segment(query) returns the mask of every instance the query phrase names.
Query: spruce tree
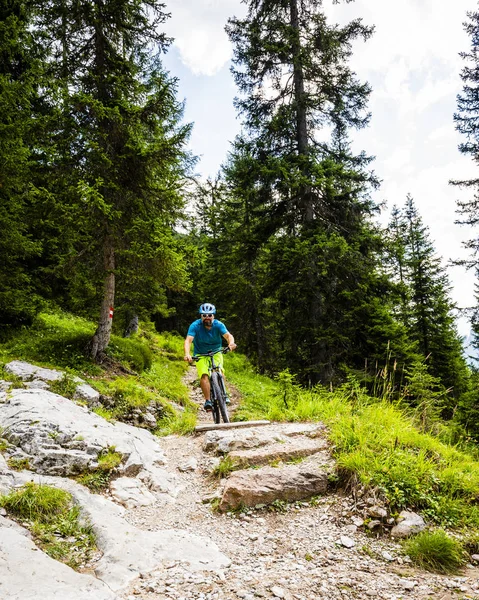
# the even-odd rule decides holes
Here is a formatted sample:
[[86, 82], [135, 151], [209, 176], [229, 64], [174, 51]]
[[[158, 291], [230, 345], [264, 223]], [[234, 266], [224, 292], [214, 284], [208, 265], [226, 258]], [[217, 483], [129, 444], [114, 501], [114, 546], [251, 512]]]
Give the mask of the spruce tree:
[[[454, 114], [454, 121], [457, 129], [466, 139], [459, 146], [460, 152], [472, 158], [476, 166], [479, 168], [479, 11], [467, 13], [468, 21], [464, 23], [464, 27], [471, 40], [471, 47], [469, 52], [463, 52], [459, 54], [466, 63], [460, 74], [464, 84], [462, 93], [457, 95], [457, 106], [458, 112]], [[470, 192], [471, 198], [467, 200], [458, 202], [459, 223], [473, 227], [477, 225], [479, 218], [479, 176], [466, 180], [452, 180], [452, 184]], [[473, 269], [479, 278], [479, 238], [475, 235], [464, 243], [465, 247], [470, 250], [470, 258], [457, 262]], [[478, 285], [476, 285], [475, 305], [472, 319], [473, 343], [475, 349], [479, 348], [479, 300]]]
[[180, 192], [183, 178], [191, 160], [184, 147], [191, 127], [181, 124], [183, 106], [176, 100], [176, 81], [163, 70], [160, 58], [170, 42], [160, 30], [167, 16], [160, 1], [121, 0], [113, 3], [95, 0], [79, 3], [73, 0], [51, 0], [40, 7], [37, 25], [56, 59], [49, 64], [51, 72], [56, 74], [61, 92], [61, 116], [59, 120], [55, 150], [50, 158], [51, 209], [57, 219], [62, 218], [67, 241], [57, 233], [58, 244], [53, 251], [54, 272], [66, 282], [68, 290], [67, 301], [76, 310], [89, 310], [97, 303], [98, 327], [91, 345], [91, 356], [97, 359], [101, 357], [110, 340], [113, 307], [118, 304], [125, 313], [153, 313], [165, 303], [165, 288], [179, 289], [187, 285], [186, 269], [181, 253], [181, 243], [174, 232], [174, 225], [182, 214], [183, 201]]
[[399, 287], [397, 316], [406, 328], [409, 336], [415, 343], [416, 351], [422, 356], [429, 373], [441, 383], [449, 400], [445, 402], [443, 416], [451, 417], [458, 400], [467, 388], [468, 374], [461, 341], [456, 328], [454, 311], [455, 307], [450, 297], [451, 287], [448, 277], [441, 260], [437, 255], [429, 234], [411, 196], [408, 196], [403, 210], [395, 209], [392, 214], [389, 230], [392, 273]]
[[264, 368], [267, 354], [274, 368], [289, 367], [300, 374], [304, 382], [330, 381], [341, 376], [346, 366], [359, 368], [371, 352], [376, 356], [385, 352], [393, 321], [387, 311], [387, 282], [377, 271], [376, 257], [380, 251], [381, 240], [370, 219], [374, 209], [369, 197], [371, 186], [378, 185], [374, 175], [367, 170], [371, 159], [363, 153], [355, 155], [351, 150], [347, 131], [367, 126], [369, 118], [366, 106], [370, 90], [368, 84], [360, 83], [348, 65], [354, 39], [368, 39], [373, 29], [356, 20], [343, 27], [328, 24], [320, 0], [249, 0], [246, 19], [230, 19], [227, 30], [234, 45], [233, 73], [240, 92], [236, 105], [244, 123], [243, 133], [236, 139], [225, 171], [230, 193], [222, 210], [225, 220], [236, 225], [236, 233], [227, 237], [233, 257], [228, 273], [235, 283], [228, 302], [238, 340], [244, 342]]
[[0, 325], [20, 324], [30, 320], [37, 310], [41, 300], [36, 291], [30, 269], [32, 259], [41, 252], [41, 246], [33, 235], [33, 228], [29, 217], [32, 206], [36, 200], [38, 191], [32, 181], [32, 156], [31, 147], [39, 144], [35, 124], [38, 120], [38, 87], [41, 81], [40, 50], [35, 44], [31, 32], [31, 12], [25, 2], [13, 0], [0, 6], [0, 253], [2, 257], [0, 264]]

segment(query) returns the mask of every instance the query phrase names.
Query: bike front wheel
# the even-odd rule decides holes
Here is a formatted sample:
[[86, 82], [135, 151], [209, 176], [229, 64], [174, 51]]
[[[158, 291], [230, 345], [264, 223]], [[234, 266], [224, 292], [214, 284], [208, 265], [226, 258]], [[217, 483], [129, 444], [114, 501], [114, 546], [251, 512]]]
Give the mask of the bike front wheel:
[[219, 424], [219, 415], [220, 413], [222, 418], [225, 423], [230, 423], [226, 402], [226, 396], [223, 390], [222, 382], [220, 379], [221, 375], [217, 373], [212, 373], [211, 378], [211, 385], [213, 393], [216, 399], [214, 406], [219, 411], [218, 417], [218, 421], [214, 421]]

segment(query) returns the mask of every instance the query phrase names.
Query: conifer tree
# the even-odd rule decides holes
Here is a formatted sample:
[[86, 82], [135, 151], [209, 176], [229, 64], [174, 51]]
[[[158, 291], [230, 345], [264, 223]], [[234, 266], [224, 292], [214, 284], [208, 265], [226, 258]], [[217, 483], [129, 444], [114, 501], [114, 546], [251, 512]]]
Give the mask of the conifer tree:
[[[467, 13], [468, 21], [464, 23], [464, 27], [471, 40], [471, 47], [469, 52], [463, 52], [459, 54], [466, 63], [461, 72], [461, 78], [464, 83], [462, 93], [457, 95], [457, 106], [458, 112], [454, 114], [455, 127], [466, 139], [459, 146], [460, 152], [471, 157], [479, 169], [479, 11]], [[458, 212], [460, 216], [458, 223], [467, 225], [475, 228], [479, 220], [479, 175], [467, 180], [453, 180], [451, 183], [470, 192], [471, 198], [464, 201], [458, 201]], [[470, 258], [458, 262], [469, 268], [473, 268], [479, 279], [479, 236], [475, 234], [463, 244], [470, 252]], [[479, 348], [479, 285], [476, 285], [476, 305], [473, 312], [472, 327], [474, 336], [473, 343], [475, 349]]]
[[29, 219], [29, 211], [35, 200], [37, 191], [32, 181], [30, 144], [34, 145], [38, 140], [35, 135], [34, 118], [38, 97], [37, 88], [40, 78], [39, 48], [35, 46], [31, 31], [31, 13], [24, 2], [13, 0], [0, 6], [0, 256], [0, 325], [16, 324], [31, 319], [36, 312], [40, 299], [34, 287], [30, 270], [30, 262], [40, 251], [40, 245], [33, 237]]
[[449, 401], [445, 403], [443, 416], [451, 417], [458, 399], [466, 391], [468, 375], [466, 363], [463, 354], [462, 344], [456, 328], [454, 312], [455, 307], [450, 298], [451, 288], [448, 277], [431, 241], [428, 229], [424, 224], [412, 198], [409, 194], [403, 210], [395, 209], [392, 214], [389, 230], [392, 243], [390, 249], [393, 267], [392, 272], [400, 287], [399, 305], [397, 315], [407, 329], [409, 335], [416, 345], [416, 349], [426, 361], [425, 365], [431, 376], [437, 379], [448, 392]]
[[167, 16], [160, 1], [121, 0], [117, 2], [60, 0], [52, 0], [42, 4], [37, 25], [45, 37], [56, 60], [50, 63], [51, 72], [56, 74], [62, 90], [62, 118], [59, 125], [56, 149], [49, 165], [52, 176], [49, 187], [55, 192], [51, 207], [58, 217], [63, 214], [64, 231], [68, 228], [68, 242], [63, 239], [55, 259], [69, 290], [69, 303], [89, 309], [95, 302], [100, 306], [97, 330], [91, 344], [91, 357], [98, 359], [108, 344], [111, 332], [113, 307], [118, 303], [127, 312], [154, 312], [165, 301], [165, 288], [180, 288], [186, 285], [186, 270], [173, 226], [182, 212], [183, 201], [179, 191], [190, 160], [184, 147], [191, 127], [181, 124], [182, 106], [176, 99], [176, 83], [162, 68], [160, 57], [170, 43], [160, 29]]
[[364, 154], [354, 155], [349, 145], [348, 130], [366, 126], [370, 117], [366, 108], [370, 87], [360, 83], [348, 65], [354, 39], [368, 39], [373, 30], [356, 20], [343, 27], [328, 24], [320, 0], [249, 0], [246, 19], [230, 19], [227, 30], [234, 45], [234, 76], [240, 92], [236, 105], [243, 119], [244, 131], [235, 141], [225, 172], [231, 194], [223, 211], [226, 220], [236, 224], [236, 234], [229, 238], [237, 266], [228, 271], [235, 283], [235, 296], [229, 300], [240, 340], [246, 343], [250, 352], [263, 357], [268, 356], [276, 369], [286, 366], [301, 374], [303, 381], [331, 381], [339, 376], [344, 365], [359, 367], [371, 351], [376, 355], [384, 352], [394, 323], [387, 311], [387, 281], [378, 274], [375, 261], [381, 245], [379, 236], [369, 218], [375, 210], [367, 194], [378, 181], [367, 169], [371, 159]]

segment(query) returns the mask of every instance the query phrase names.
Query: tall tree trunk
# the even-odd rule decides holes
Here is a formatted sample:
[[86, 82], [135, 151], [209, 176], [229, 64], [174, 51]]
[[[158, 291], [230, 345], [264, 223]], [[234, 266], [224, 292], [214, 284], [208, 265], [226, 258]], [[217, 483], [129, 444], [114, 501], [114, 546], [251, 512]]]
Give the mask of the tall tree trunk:
[[103, 298], [98, 326], [91, 343], [91, 358], [98, 362], [109, 343], [110, 339], [112, 326], [115, 291], [115, 255], [114, 248], [111, 238], [106, 238], [104, 245], [104, 267], [105, 271], [104, 290]]
[[[304, 76], [301, 53], [300, 30], [298, 7], [298, 0], [290, 0], [290, 10], [291, 26], [294, 32], [292, 45], [294, 92], [296, 104], [296, 131], [297, 147], [299, 156], [305, 159], [304, 162], [305, 168], [308, 169], [306, 160], [309, 154], [308, 142], [307, 119], [307, 115], [305, 101]], [[305, 185], [300, 188], [299, 193], [299, 204], [303, 210], [303, 215], [305, 223], [310, 223], [314, 217], [311, 189], [311, 186]], [[309, 173], [304, 173], [308, 177]]]
[[128, 324], [125, 330], [124, 335], [125, 338], [128, 338], [133, 334], [137, 333], [139, 328], [139, 318], [137, 314], [133, 314], [130, 319]]

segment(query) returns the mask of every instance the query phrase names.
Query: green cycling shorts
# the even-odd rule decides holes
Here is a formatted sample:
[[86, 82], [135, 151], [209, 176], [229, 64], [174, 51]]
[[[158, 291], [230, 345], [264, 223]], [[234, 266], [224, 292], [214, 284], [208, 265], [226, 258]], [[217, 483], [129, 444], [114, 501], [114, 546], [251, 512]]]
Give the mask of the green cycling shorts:
[[[201, 357], [196, 363], [197, 372], [200, 379], [204, 374], [209, 375], [209, 368], [212, 360], [208, 357]], [[221, 369], [221, 370], [224, 375], [223, 360], [223, 354], [220, 352], [214, 355], [215, 365], [218, 365]]]

